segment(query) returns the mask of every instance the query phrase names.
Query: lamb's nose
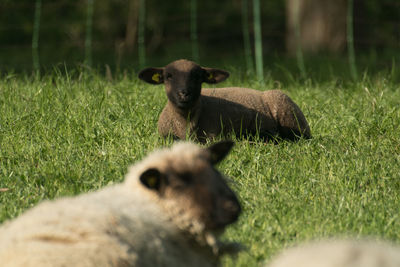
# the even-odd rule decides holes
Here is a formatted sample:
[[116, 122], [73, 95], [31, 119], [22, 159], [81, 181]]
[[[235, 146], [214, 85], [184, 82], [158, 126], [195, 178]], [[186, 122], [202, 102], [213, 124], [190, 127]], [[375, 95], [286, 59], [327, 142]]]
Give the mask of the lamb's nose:
[[185, 97], [185, 98], [189, 96], [190, 96], [190, 92], [186, 90], [180, 90], [182, 91], [178, 91], [180, 92], [178, 93], [180, 97]]

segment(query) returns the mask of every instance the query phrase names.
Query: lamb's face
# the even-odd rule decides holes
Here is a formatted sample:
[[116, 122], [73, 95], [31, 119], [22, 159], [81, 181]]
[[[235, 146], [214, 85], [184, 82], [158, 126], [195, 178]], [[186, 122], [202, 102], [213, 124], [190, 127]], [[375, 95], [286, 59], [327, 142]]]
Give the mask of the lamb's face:
[[185, 60], [179, 60], [171, 63], [166, 66], [163, 74], [166, 93], [168, 98], [174, 105], [183, 110], [187, 110], [193, 107], [199, 98], [201, 91], [201, 87], [206, 75], [206, 71], [198, 65], [193, 62]]
[[222, 81], [229, 77], [229, 73], [223, 70], [210, 68], [204, 68], [191, 61], [180, 59], [182, 60], [177, 60], [169, 64], [163, 68], [147, 68], [140, 71], [139, 78], [151, 84], [159, 84], [164, 83], [167, 96], [170, 102], [180, 109], [185, 110], [190, 110], [197, 102], [201, 94], [201, 87], [203, 82], [210, 83], [217, 83]]
[[[165, 165], [159, 168], [151, 168], [142, 174], [140, 178], [143, 184], [151, 190], [155, 190], [167, 211], [178, 221], [179, 227], [183, 228], [189, 231], [214, 231], [223, 230], [227, 225], [236, 221], [241, 211], [241, 207], [237, 198], [233, 191], [229, 188], [222, 175], [215, 169], [214, 164], [220, 161], [229, 151], [233, 143], [231, 142], [220, 142], [206, 149], [197, 149], [199, 153], [191, 153], [187, 151], [178, 152], [172, 157], [166, 159]], [[198, 227], [202, 229], [190, 229]]]

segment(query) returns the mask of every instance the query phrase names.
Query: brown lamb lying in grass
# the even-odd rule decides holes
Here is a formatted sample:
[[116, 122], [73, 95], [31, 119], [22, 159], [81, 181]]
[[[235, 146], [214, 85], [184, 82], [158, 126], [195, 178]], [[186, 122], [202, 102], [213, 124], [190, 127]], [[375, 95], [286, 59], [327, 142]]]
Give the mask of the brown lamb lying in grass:
[[233, 133], [239, 137], [243, 135], [253, 137], [257, 135], [261, 138], [266, 140], [277, 137], [284, 139], [295, 140], [302, 136], [306, 138], [311, 138], [310, 128], [301, 110], [289, 97], [279, 90], [259, 91], [252, 89], [236, 87], [211, 89], [207, 88], [201, 88], [203, 82], [211, 84], [223, 82], [230, 74], [223, 70], [202, 67], [193, 62], [182, 59], [173, 62], [162, 68], [146, 68], [139, 73], [139, 78], [151, 84], [159, 84], [164, 83], [168, 101], [160, 116], [158, 123], [158, 131], [164, 137], [171, 135], [177, 139], [185, 139], [187, 134], [195, 136], [199, 141], [203, 142], [208, 138], [213, 138], [219, 135], [226, 136]]
[[218, 264], [220, 254], [237, 252], [237, 243], [221, 243], [217, 238], [223, 231], [226, 226], [236, 221], [241, 211], [239, 202], [233, 191], [229, 188], [220, 172], [215, 169], [214, 165], [224, 158], [234, 144], [227, 140], [203, 149], [191, 143], [177, 143], [172, 148], [156, 151], [130, 169], [123, 183], [107, 187], [99, 191], [68, 198], [44, 202], [13, 220], [0, 227], [0, 266], [14, 267], [109, 266], [142, 266], [214, 266]]

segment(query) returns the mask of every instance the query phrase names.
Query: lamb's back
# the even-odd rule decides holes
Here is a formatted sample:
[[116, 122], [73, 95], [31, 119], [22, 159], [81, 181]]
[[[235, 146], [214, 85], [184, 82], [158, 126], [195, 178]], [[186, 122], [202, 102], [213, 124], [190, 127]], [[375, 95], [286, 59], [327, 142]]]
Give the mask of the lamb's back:
[[[224, 88], [203, 88], [201, 93], [203, 97], [204, 96], [220, 98], [231, 102], [240, 104], [248, 108], [256, 109], [260, 111], [269, 107], [264, 107], [263, 100], [263, 96], [264, 92], [253, 89], [248, 88], [236, 87], [226, 87]], [[268, 112], [268, 110], [265, 111]]]
[[278, 126], [272, 115], [270, 108], [264, 100], [264, 92], [258, 91], [253, 89], [237, 87], [230, 87], [226, 88], [218, 88], [214, 89], [204, 88], [202, 91], [202, 109], [198, 127], [208, 134], [209, 137], [214, 137], [222, 132], [228, 134], [234, 131], [236, 135], [245, 134], [256, 135], [257, 133], [262, 137], [273, 136], [278, 133]]
[[[226, 119], [221, 121], [225, 123], [233, 122], [235, 133], [242, 128], [250, 129], [250, 133], [253, 134], [256, 127], [261, 137], [279, 135], [284, 138], [295, 139], [295, 135], [299, 136], [303, 135], [307, 138], [311, 137], [310, 129], [307, 120], [298, 105], [288, 96], [280, 90], [274, 90], [260, 91], [248, 88], [234, 87], [228, 87], [226, 88], [220, 88], [212, 89], [206, 88], [202, 90], [203, 102], [203, 113], [209, 113], [205, 117], [212, 118], [212, 113], [221, 115], [219, 116]], [[204, 126], [213, 122], [204, 121]], [[214, 124], [210, 129], [219, 128]], [[207, 107], [217, 107], [208, 111]], [[257, 118], [257, 123], [254, 118]]]
[[284, 138], [295, 139], [293, 133], [298, 136], [302, 135], [306, 138], [311, 138], [311, 131], [308, 123], [303, 113], [300, 108], [290, 97], [279, 90], [270, 90], [264, 92], [263, 97], [264, 101], [269, 107], [272, 115], [277, 122], [279, 126], [280, 135]]

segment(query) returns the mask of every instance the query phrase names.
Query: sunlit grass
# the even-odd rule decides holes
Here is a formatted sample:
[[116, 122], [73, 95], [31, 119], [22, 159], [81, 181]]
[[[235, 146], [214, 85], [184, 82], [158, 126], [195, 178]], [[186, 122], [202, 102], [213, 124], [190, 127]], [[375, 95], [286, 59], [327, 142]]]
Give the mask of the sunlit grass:
[[[367, 78], [355, 83], [344, 83], [338, 80], [322, 83], [293, 81], [285, 84], [267, 77], [264, 86], [253, 80], [241, 79], [233, 72], [230, 80], [220, 86], [246, 86], [262, 90], [279, 88], [286, 92], [303, 110], [310, 124], [314, 138], [293, 143], [285, 141], [277, 145], [239, 140], [231, 153], [219, 168], [233, 180], [232, 187], [238, 192], [244, 211], [238, 223], [228, 229], [225, 238], [243, 243], [248, 248], [235, 259], [224, 258], [224, 266], [258, 266], [283, 248], [304, 240], [335, 236], [373, 236], [397, 241], [400, 237], [399, 193], [400, 189], [400, 87], [384, 75], [374, 78]], [[9, 190], [0, 190], [0, 222], [14, 217], [42, 200], [94, 190], [122, 180], [128, 166], [156, 148], [171, 144], [159, 138], [156, 129], [157, 120], [166, 99], [162, 86], [152, 86], [138, 81], [133, 73], [110, 81], [95, 74], [75, 74], [71, 76], [55, 74], [38, 79], [24, 76], [5, 76], [0, 79], [0, 188]]]

